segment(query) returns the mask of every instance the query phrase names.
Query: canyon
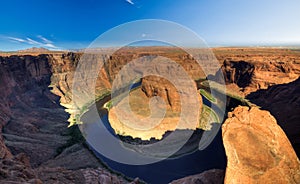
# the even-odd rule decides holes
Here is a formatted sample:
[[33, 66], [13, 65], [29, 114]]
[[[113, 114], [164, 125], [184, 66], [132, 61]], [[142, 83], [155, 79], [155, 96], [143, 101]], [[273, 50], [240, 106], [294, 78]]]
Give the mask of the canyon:
[[[86, 144], [76, 124], [82, 109], [86, 103], [73, 103], [72, 92], [74, 73], [83, 53], [62, 52], [44, 53], [4, 53], [0, 58], [0, 127], [1, 131], [0, 144], [0, 180], [4, 182], [31, 183], [138, 183], [139, 179], [129, 179], [108, 169], [94, 155]], [[299, 100], [300, 50], [261, 48], [217, 48], [212, 50], [220, 64], [220, 69], [216, 74], [212, 74], [209, 79], [217, 81], [224, 75], [227, 88], [234, 91], [243, 97], [260, 107], [237, 107], [229, 113], [222, 129], [224, 145], [228, 161], [225, 176], [225, 183], [244, 182], [254, 183], [260, 181], [268, 182], [273, 181], [300, 183], [300, 172], [298, 156], [300, 155], [299, 128]], [[143, 48], [127, 49], [116, 52], [111, 56], [103, 57], [105, 64], [97, 76], [95, 92], [96, 97], [101, 97], [108, 94], [119, 71], [130, 61], [143, 56], [159, 55], [174, 60], [184, 68], [192, 79], [196, 81], [206, 77], [195, 61], [193, 57], [181, 50], [154, 47], [145, 49]], [[176, 112], [181, 108], [177, 92], [172, 85], [165, 81], [155, 77], [142, 78], [140, 92], [145, 100], [154, 96], [158, 96], [165, 100], [168, 108]], [[217, 182], [223, 183], [224, 171], [208, 171], [201, 175], [187, 177], [177, 182], [193, 183], [197, 181], [212, 181], [208, 178], [219, 178]], [[98, 68], [92, 64], [85, 71], [87, 75]], [[82, 83], [82, 91], [89, 90], [89, 84]], [[143, 68], [143, 64], [134, 66], [138, 72]], [[74, 123], [72, 127], [68, 128], [69, 123]]]

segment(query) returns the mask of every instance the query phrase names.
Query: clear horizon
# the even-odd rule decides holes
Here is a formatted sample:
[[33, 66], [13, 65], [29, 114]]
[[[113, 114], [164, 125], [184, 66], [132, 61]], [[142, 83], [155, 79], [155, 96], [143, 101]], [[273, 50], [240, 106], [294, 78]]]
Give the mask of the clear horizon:
[[46, 0], [42, 2], [37, 2], [33, 0], [23, 1], [12, 0], [2, 2], [2, 9], [0, 19], [2, 23], [0, 26], [0, 51], [13, 51], [25, 49], [33, 47], [43, 47], [52, 50], [62, 50], [83, 49], [88, 47], [91, 42], [104, 32], [121, 24], [132, 21], [143, 19], [159, 19], [171, 21], [178, 23], [196, 32], [211, 47], [257, 46], [284, 47], [296, 47], [300, 46], [300, 25], [299, 23], [300, 13], [297, 8], [300, 7], [300, 2], [293, 0], [288, 0], [284, 2], [279, 0], [267, 0], [263, 1], [255, 0], [249, 2], [236, 0], [229, 0], [225, 2], [221, 0], [211, 1], [198, 1], [188, 0], [184, 1], [176, 0], [154, 1], [136, 0], [119, 0], [105, 1], [101, 0], [71, 1]]

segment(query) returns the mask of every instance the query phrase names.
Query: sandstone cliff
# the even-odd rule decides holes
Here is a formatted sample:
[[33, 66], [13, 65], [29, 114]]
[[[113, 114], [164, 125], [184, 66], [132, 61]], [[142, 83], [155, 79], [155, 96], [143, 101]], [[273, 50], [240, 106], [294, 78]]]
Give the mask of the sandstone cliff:
[[221, 49], [215, 49], [215, 53], [218, 59], [221, 63], [221, 69], [216, 75], [214, 79], [218, 80], [219, 76], [224, 75], [227, 84], [236, 84], [245, 95], [249, 94], [259, 89], [266, 89], [270, 86], [278, 84], [282, 84], [291, 82], [297, 79], [300, 75], [300, 57], [298, 52], [292, 50], [278, 49], [267, 49], [247, 48], [243, 49], [233, 48], [223, 48], [225, 49], [219, 48]]

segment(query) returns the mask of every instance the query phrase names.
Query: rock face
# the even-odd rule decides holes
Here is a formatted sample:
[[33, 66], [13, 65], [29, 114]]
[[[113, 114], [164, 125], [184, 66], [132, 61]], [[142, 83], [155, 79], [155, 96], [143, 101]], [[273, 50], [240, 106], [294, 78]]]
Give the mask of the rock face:
[[251, 108], [239, 106], [233, 112], [229, 113], [229, 117], [222, 126], [222, 132], [224, 145], [228, 161], [226, 170], [225, 183], [300, 183], [300, 163], [289, 141], [283, 131], [277, 124], [275, 118], [267, 111], [262, 111], [255, 107]]
[[9, 158], [1, 159], [0, 162], [0, 179], [1, 183], [8, 183], [13, 182], [19, 184], [27, 182], [27, 183], [34, 184], [39, 184], [43, 182], [36, 176], [36, 175], [34, 171], [30, 166], [29, 162], [28, 157], [23, 154], [20, 154], [13, 158]]
[[[13, 116], [15, 116], [20, 109], [29, 110], [30, 108], [40, 102], [41, 107], [51, 107], [58, 106], [48, 101], [55, 100], [55, 96], [51, 94], [49, 90], [45, 90], [50, 81], [50, 69], [48, 63], [44, 61], [46, 57], [45, 55], [41, 55], [37, 57], [29, 56], [13, 56], [4, 58], [0, 57], [0, 66], [1, 64], [0, 73], [0, 81], [1, 95], [0, 99], [1, 103], [1, 112], [0, 125], [1, 129], [9, 122], [14, 121]], [[1, 149], [1, 158], [11, 155], [10, 154], [3, 144], [3, 149]], [[44, 97], [49, 99], [41, 104], [41, 99]], [[12, 111], [12, 107], [17, 109], [13, 110]], [[18, 106], [19, 108], [15, 108]]]
[[254, 69], [254, 65], [250, 63], [244, 61], [240, 61], [238, 62], [225, 60], [222, 66], [221, 65], [221, 69], [217, 75], [223, 75], [225, 80], [226, 84], [235, 83], [238, 87], [243, 88], [248, 87], [251, 83], [252, 77], [253, 79]]
[[[120, 183], [128, 183], [125, 179], [110, 173], [103, 166], [86, 147], [80, 139], [74, 139], [74, 136], [80, 134], [77, 128], [67, 129], [68, 124], [67, 120], [69, 116], [59, 104], [59, 97], [51, 93], [48, 87], [50, 84], [53, 71], [65, 73], [64, 69], [58, 64], [53, 61], [53, 56], [47, 55], [32, 56], [28, 55], [18, 56], [0, 57], [0, 86], [1, 90], [0, 101], [0, 126], [1, 130], [0, 149], [0, 155], [1, 159], [0, 166], [0, 177], [1, 183], [10, 183], [8, 182], [20, 183], [84, 183], [88, 172], [101, 169], [106, 172], [104, 178], [111, 177]], [[72, 55], [68, 55], [60, 54], [56, 61], [63, 64], [63, 57], [67, 57], [70, 62]], [[63, 86], [69, 79], [57, 84]], [[66, 62], [65, 67], [70, 69]]]
[[142, 90], [146, 95], [149, 98], [156, 96], [159, 96], [163, 98], [168, 106], [170, 106], [173, 110], [178, 111], [180, 111], [180, 106], [181, 108], [180, 101], [180, 96], [176, 89], [170, 82], [165, 79], [155, 76], [149, 76], [142, 79]]
[[256, 104], [264, 109], [269, 111], [276, 119], [281, 127], [284, 131], [291, 142], [299, 158], [300, 155], [300, 135], [299, 137], [300, 129], [300, 113], [299, 115], [300, 109], [300, 77], [297, 80], [287, 84], [276, 85], [272, 86], [267, 89], [262, 89], [248, 95], [247, 98]]
[[[148, 98], [150, 98], [156, 96], [163, 98], [166, 103], [173, 111], [180, 112], [181, 108], [181, 102], [184, 97], [183, 95], [189, 96], [191, 97], [192, 96], [191, 92], [187, 92], [186, 94], [180, 93], [180, 90], [178, 89], [171, 83], [167, 80], [160, 77], [154, 76], [148, 76], [142, 79], [142, 81], [141, 88]], [[198, 99], [188, 98], [189, 97], [185, 98], [185, 103], [192, 104]], [[182, 82], [181, 84], [180, 82], [180, 87], [187, 89], [191, 87], [186, 83]], [[200, 110], [202, 107], [202, 101], [199, 93], [198, 95], [199, 103], [198, 103], [200, 106]], [[179, 76], [174, 75], [174, 79], [175, 78]], [[194, 88], [196, 89], [196, 84], [194, 84]]]
[[[158, 57], [151, 57], [140, 60], [134, 64], [133, 68], [144, 76], [141, 81], [141, 89], [132, 90], [128, 98], [123, 99], [109, 111], [109, 120], [112, 127], [116, 132], [122, 132], [122, 135], [129, 136], [136, 138], [141, 138], [144, 140], [149, 140], [152, 138], [161, 139], [167, 131], [173, 131], [177, 129], [184, 129], [195, 130], [199, 125], [200, 117], [202, 110], [202, 99], [197, 89], [196, 82], [191, 79], [195, 76], [190, 76], [176, 63], [171, 62], [163, 57], [156, 56]], [[125, 78], [132, 73], [131, 69], [127, 69], [123, 78]], [[131, 107], [127, 106], [127, 101], [132, 102]], [[125, 82], [119, 82], [122, 84]], [[149, 108], [151, 105], [151, 111]]]
[[221, 68], [219, 72], [215, 76], [214, 80], [218, 80], [219, 76], [224, 76], [227, 84], [236, 84], [245, 95], [260, 89], [266, 89], [270, 86], [278, 84], [283, 84], [291, 82], [297, 79], [300, 75], [300, 58], [297, 52], [289, 50], [279, 49], [269, 49], [249, 48], [241, 49], [235, 48], [231, 49], [222, 48], [214, 50], [217, 58], [221, 63]]
[[223, 184], [224, 180], [224, 171], [222, 170], [216, 169], [212, 169], [196, 175], [191, 176], [176, 180], [171, 182], [171, 184], [208, 184]]

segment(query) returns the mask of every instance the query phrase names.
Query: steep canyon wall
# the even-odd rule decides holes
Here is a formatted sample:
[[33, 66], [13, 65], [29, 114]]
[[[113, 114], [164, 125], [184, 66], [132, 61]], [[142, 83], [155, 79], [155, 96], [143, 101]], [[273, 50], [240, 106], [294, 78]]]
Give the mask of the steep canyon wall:
[[[76, 181], [88, 181], [102, 180], [123, 183], [127, 182], [124, 178], [112, 174], [103, 167], [84, 145], [82, 142], [70, 144], [71, 134], [67, 128], [69, 115], [61, 105], [72, 109], [72, 92], [74, 72], [82, 53], [52, 53], [48, 54], [0, 56], [0, 126], [2, 133], [0, 140], [1, 176], [3, 181], [33, 182], [40, 182], [51, 183], [59, 180], [63, 183], [76, 183]], [[289, 51], [271, 51], [267, 52], [247, 50], [220, 50], [214, 50], [222, 68], [214, 79], [218, 81], [218, 75], [224, 74], [227, 84], [235, 84], [245, 96], [264, 109], [269, 110], [276, 118], [288, 137], [299, 155], [298, 127], [297, 122], [299, 122], [298, 113], [299, 80], [295, 80], [300, 77], [300, 53]], [[111, 57], [103, 58], [108, 61], [99, 74], [99, 78], [96, 82], [96, 88], [95, 92], [98, 96], [105, 95], [111, 88], [113, 80], [121, 68], [134, 58], [150, 55], [145, 51], [141, 51], [137, 54], [130, 53], [125, 55], [117, 54]], [[159, 95], [169, 102], [170, 107], [176, 108], [177, 98], [170, 84], [151, 77], [142, 81], [142, 88], [147, 96]], [[193, 64], [192, 59], [187, 55], [182, 56], [182, 52], [178, 54], [161, 54], [166, 57], [178, 60], [195, 80], [204, 77], [203, 72]], [[232, 150], [237, 149], [236, 145], [232, 145], [230, 141], [225, 141], [224, 145], [230, 155]], [[292, 104], [293, 108], [285, 111], [281, 106], [285, 104]], [[137, 71], [144, 65], [136, 66]], [[228, 156], [229, 162], [235, 160]], [[250, 116], [258, 111], [251, 111]], [[231, 124], [229, 122], [226, 129], [230, 128]], [[248, 109], [244, 114], [249, 114]], [[17, 167], [8, 167], [10, 165]]]

